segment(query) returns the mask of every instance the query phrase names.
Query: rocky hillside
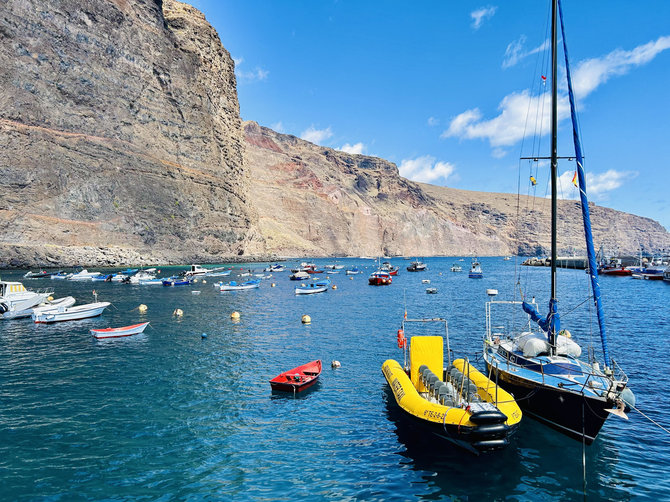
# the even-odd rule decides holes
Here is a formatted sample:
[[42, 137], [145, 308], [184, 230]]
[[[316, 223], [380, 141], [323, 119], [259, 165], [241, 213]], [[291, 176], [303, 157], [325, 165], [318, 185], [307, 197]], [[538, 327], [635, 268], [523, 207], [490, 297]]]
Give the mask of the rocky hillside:
[[248, 176], [243, 163], [243, 141], [233, 62], [216, 33], [197, 9], [171, 0], [107, 0], [75, 1], [7, 0], [0, 10], [0, 187], [0, 261], [6, 264], [37, 263], [126, 263], [211, 261], [222, 256], [261, 253], [263, 241], [253, 233], [255, 216], [248, 201]]
[[[407, 255], [418, 256], [441, 255], [473, 255], [544, 254], [549, 248], [550, 202], [546, 199], [521, 197], [517, 218], [517, 195], [466, 191], [411, 182], [399, 176], [396, 165], [379, 158], [348, 154], [312, 144], [292, 136], [280, 134], [251, 122], [245, 122], [246, 159], [252, 178], [250, 197], [259, 214], [259, 230], [265, 239], [268, 250], [283, 255]], [[591, 211], [595, 244], [635, 255], [639, 242], [647, 249], [670, 248], [670, 234], [659, 224], [653, 220], [593, 205]], [[561, 253], [581, 252], [585, 246], [579, 204], [573, 201], [560, 201], [559, 225]]]
[[[55, 265], [109, 265], [159, 263], [216, 262], [258, 258], [269, 253], [285, 256], [366, 255], [496, 255], [518, 253], [538, 254], [547, 248], [548, 205], [545, 199], [524, 199], [517, 219], [516, 196], [470, 192], [415, 183], [399, 177], [396, 165], [374, 157], [345, 154], [266, 129], [240, 119], [233, 62], [217, 34], [198, 10], [173, 0], [58, 0], [5, 0], [0, 3], [0, 134], [0, 266]], [[596, 244], [634, 254], [640, 242], [647, 249], [670, 248], [670, 235], [655, 221], [594, 206], [593, 216]], [[561, 203], [562, 245], [565, 251], [584, 248], [576, 203]]]

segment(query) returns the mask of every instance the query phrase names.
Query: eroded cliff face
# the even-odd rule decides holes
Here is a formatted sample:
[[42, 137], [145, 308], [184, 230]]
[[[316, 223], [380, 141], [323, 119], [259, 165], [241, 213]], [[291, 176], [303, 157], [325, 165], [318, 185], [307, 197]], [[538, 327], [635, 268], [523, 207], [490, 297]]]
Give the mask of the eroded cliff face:
[[248, 202], [248, 176], [243, 163], [244, 146], [233, 62], [215, 31], [195, 8], [170, 0], [105, 0], [44, 2], [36, 0], [11, 0], [3, 2], [0, 12], [0, 124], [0, 251], [3, 263], [125, 263], [210, 261], [229, 255], [262, 253], [264, 243], [253, 231], [256, 216]]
[[[312, 144], [292, 136], [280, 134], [251, 122], [245, 122], [246, 160], [252, 176], [251, 202], [258, 208], [260, 230], [270, 251], [286, 256], [343, 255], [401, 255], [405, 256], [543, 254], [549, 250], [550, 205], [547, 199], [521, 197], [517, 216], [517, 195], [466, 191], [411, 182], [399, 176], [396, 165], [378, 158], [348, 154]], [[670, 234], [659, 224], [653, 220], [593, 205], [591, 211], [595, 243], [625, 253], [636, 254], [640, 243], [647, 249], [658, 249], [670, 246]], [[581, 212], [576, 201], [559, 201], [560, 253], [580, 252], [585, 249]]]

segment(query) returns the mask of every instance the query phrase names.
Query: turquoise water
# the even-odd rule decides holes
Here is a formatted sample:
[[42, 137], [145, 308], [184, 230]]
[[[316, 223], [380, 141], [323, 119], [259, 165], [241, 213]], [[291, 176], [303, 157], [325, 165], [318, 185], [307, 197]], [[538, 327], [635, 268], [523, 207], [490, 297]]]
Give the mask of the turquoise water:
[[[56, 287], [56, 296], [74, 295], [80, 304], [93, 301], [92, 290], [112, 305], [97, 319], [39, 326], [28, 320], [0, 321], [0, 500], [298, 500], [423, 500], [553, 500], [582, 499], [582, 445], [526, 418], [506, 450], [477, 458], [453, 447], [423, 438], [404, 428], [381, 373], [381, 362], [390, 357], [403, 360], [395, 340], [406, 303], [409, 318], [442, 316], [448, 319], [452, 350], [473, 360], [481, 349], [487, 288], [499, 288], [501, 300], [514, 284], [515, 261], [483, 258], [484, 280], [467, 279], [467, 258], [460, 273], [449, 272], [453, 258], [427, 258], [428, 273], [407, 273], [408, 260], [390, 260], [403, 269], [390, 287], [367, 286], [367, 276], [373, 269], [373, 260], [343, 259], [339, 263], [362, 268], [365, 273], [351, 279], [342, 273], [330, 276], [337, 288], [319, 295], [295, 296], [288, 272], [276, 274], [257, 290], [220, 293], [212, 287], [215, 278], [188, 287], [137, 286], [120, 284], [21, 279], [22, 273], [3, 271], [3, 280], [22, 280], [27, 287]], [[670, 386], [667, 335], [670, 324], [667, 307], [670, 283], [602, 277], [612, 354], [628, 374], [640, 409], [667, 427], [670, 407], [663, 391]], [[633, 410], [628, 421], [610, 417], [595, 443], [586, 450], [587, 492], [589, 499], [670, 500], [670, 481], [664, 471], [670, 463], [670, 437]], [[316, 358], [322, 359], [325, 367], [317, 387], [296, 398], [271, 392], [268, 380], [282, 371]], [[587, 287], [584, 271], [560, 271], [563, 322], [583, 344], [589, 335], [569, 326]], [[89, 328], [126, 325], [147, 320], [152, 323], [142, 336], [96, 341], [88, 333]], [[523, 280], [537, 285], [537, 300], [544, 307], [549, 270], [541, 268], [523, 268]], [[233, 310], [242, 314], [239, 323], [230, 320]], [[330, 361], [339, 359], [342, 368], [331, 370]], [[311, 316], [311, 325], [301, 324], [303, 313]], [[438, 294], [426, 295], [427, 286], [437, 287]], [[141, 303], [149, 306], [145, 315], [136, 310]], [[173, 317], [174, 308], [183, 309], [183, 318]]]

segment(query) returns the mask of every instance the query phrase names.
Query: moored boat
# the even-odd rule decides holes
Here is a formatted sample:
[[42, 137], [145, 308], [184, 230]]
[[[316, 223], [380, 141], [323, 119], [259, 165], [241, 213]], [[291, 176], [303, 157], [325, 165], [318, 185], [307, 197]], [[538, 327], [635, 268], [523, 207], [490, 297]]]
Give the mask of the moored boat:
[[459, 265], [455, 264], [454, 263], [450, 269], [451, 272], [460, 272], [462, 271], [462, 267]]
[[361, 273], [363, 273], [356, 267], [352, 267], [354, 268], [348, 269], [345, 272], [346, 275], [357, 275]]
[[394, 276], [398, 275], [399, 269], [399, 268], [400, 267], [391, 265], [391, 263], [387, 261], [388, 262], [383, 262], [380, 268], [380, 270], [384, 271], [389, 273], [389, 275]]
[[473, 258], [468, 276], [470, 278], [477, 279], [481, 279], [483, 278], [483, 274], [482, 270], [481, 265], [477, 259]]
[[315, 360], [292, 369], [281, 373], [270, 381], [272, 390], [281, 391], [300, 392], [310, 387], [316, 383], [322, 371], [322, 364], [321, 360]]
[[407, 271], [412, 272], [417, 272], [424, 271], [427, 269], [426, 264], [417, 260], [413, 262], [407, 267]]
[[476, 369], [465, 358], [452, 361], [448, 350], [448, 362], [445, 368], [444, 355], [444, 340], [448, 341], [448, 329], [446, 319], [406, 319], [398, 333], [398, 346], [407, 350], [408, 342], [404, 334], [408, 323], [444, 323], [445, 336], [413, 336], [409, 341], [409, 366], [405, 368], [391, 358], [382, 364], [382, 371], [395, 401], [413, 428], [430, 435], [448, 441], [477, 455], [483, 452], [502, 449], [508, 444], [508, 438], [516, 429], [522, 417], [522, 413], [513, 397]]
[[310, 275], [306, 272], [298, 270], [290, 275], [289, 278], [291, 280], [296, 280], [301, 281], [308, 280], [310, 279]]
[[83, 269], [77, 273], [72, 274], [68, 279], [74, 281], [91, 281], [92, 277], [96, 277], [101, 274], [98, 272], [89, 272], [85, 269]]
[[25, 288], [21, 282], [0, 281], [0, 316], [4, 318], [12, 318], [13, 313], [24, 311], [32, 308], [44, 303], [54, 290], [52, 288], [36, 291], [32, 291]]
[[31, 317], [34, 312], [39, 312], [42, 310], [46, 310], [61, 307], [69, 307], [75, 304], [75, 298], [71, 296], [55, 299], [31, 308], [20, 310], [10, 310], [2, 314], [2, 319], [15, 319]]
[[295, 288], [295, 294], [300, 295], [313, 294], [325, 292], [327, 291], [331, 283], [331, 281], [327, 279], [322, 280], [300, 286]]
[[149, 324], [149, 322], [145, 322], [137, 324], [123, 327], [98, 329], [90, 329], [91, 335], [97, 339], [113, 338], [129, 336], [142, 333]]
[[260, 284], [260, 280], [250, 280], [243, 283], [239, 284], [235, 281], [230, 281], [229, 283], [223, 284], [223, 283], [219, 285], [219, 291], [229, 291], [244, 290], [255, 289], [259, 288]]
[[184, 278], [182, 279], [173, 277], [166, 279], [162, 280], [162, 285], [165, 286], [179, 286], [190, 285], [192, 282], [192, 280], [188, 278]]
[[389, 273], [381, 270], [377, 270], [370, 275], [368, 280], [370, 285], [379, 286], [385, 285], [389, 285], [392, 283], [392, 279]]
[[49, 323], [74, 320], [78, 320], [97, 316], [102, 314], [105, 308], [111, 304], [108, 302], [96, 302], [94, 303], [71, 307], [64, 307], [60, 306], [52, 309], [43, 309], [33, 313], [32, 318], [35, 323]]

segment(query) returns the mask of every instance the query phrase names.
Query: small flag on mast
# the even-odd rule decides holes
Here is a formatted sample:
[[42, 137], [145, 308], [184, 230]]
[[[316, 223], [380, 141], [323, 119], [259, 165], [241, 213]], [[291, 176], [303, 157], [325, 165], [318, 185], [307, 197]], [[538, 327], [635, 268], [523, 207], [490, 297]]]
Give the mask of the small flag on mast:
[[535, 178], [532, 176], [530, 176], [530, 180], [533, 186], [536, 186], [537, 182]]
[[573, 185], [576, 187], [578, 187], [577, 178], [577, 171], [575, 171], [572, 181]]

